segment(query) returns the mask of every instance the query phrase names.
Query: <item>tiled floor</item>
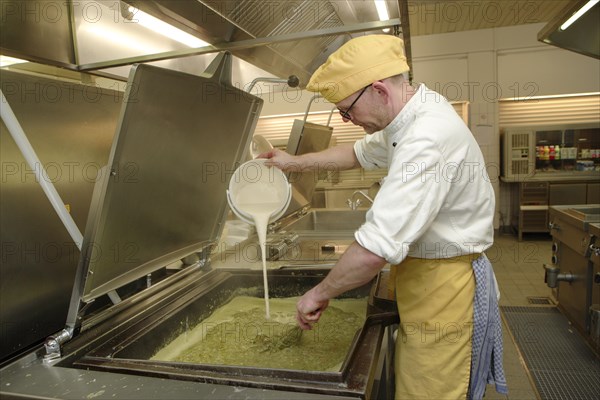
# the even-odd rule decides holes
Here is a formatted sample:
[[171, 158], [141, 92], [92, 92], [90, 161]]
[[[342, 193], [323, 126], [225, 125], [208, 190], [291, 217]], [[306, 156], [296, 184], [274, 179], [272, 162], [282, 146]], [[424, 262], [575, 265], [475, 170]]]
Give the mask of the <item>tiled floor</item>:
[[[516, 236], [496, 234], [494, 246], [486, 252], [492, 262], [501, 293], [500, 306], [533, 306], [528, 302], [528, 297], [545, 297], [552, 298], [551, 290], [545, 285], [543, 263], [550, 263], [551, 251], [551, 241], [550, 236], [526, 236], [520, 243]], [[530, 381], [523, 363], [520, 358], [518, 351], [510, 336], [508, 328], [505, 323], [503, 327], [504, 337], [504, 365], [509, 391], [508, 396], [498, 394], [492, 386], [488, 386], [485, 399], [497, 399], [524, 400], [536, 399], [536, 392]]]

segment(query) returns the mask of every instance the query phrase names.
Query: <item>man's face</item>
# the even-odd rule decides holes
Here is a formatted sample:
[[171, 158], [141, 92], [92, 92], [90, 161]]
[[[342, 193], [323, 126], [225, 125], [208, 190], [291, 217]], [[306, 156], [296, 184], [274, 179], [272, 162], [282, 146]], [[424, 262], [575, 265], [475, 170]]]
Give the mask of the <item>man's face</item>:
[[373, 92], [373, 87], [369, 85], [338, 103], [336, 105], [344, 122], [351, 122], [355, 125], [362, 127], [368, 135], [383, 129], [389, 123], [385, 121], [384, 110], [381, 105], [376, 104], [378, 99]]

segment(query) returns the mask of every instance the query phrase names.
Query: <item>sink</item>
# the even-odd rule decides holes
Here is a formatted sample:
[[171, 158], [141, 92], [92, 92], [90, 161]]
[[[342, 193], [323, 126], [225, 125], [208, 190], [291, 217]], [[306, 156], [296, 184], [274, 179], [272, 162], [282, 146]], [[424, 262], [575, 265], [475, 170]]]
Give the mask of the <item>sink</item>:
[[353, 232], [361, 226], [365, 221], [366, 210], [349, 210], [341, 209], [339, 210], [312, 210], [306, 215], [286, 227], [287, 230], [300, 231], [325, 232], [339, 231], [343, 232], [348, 231]]
[[354, 233], [365, 221], [367, 210], [329, 209], [313, 209], [306, 215], [284, 227], [282, 231], [286, 234], [292, 233], [296, 235], [293, 244], [286, 247], [286, 251], [276, 259], [290, 265], [315, 263], [320, 264], [327, 262], [334, 264], [354, 241]]
[[579, 207], [577, 208], [571, 208], [571, 210], [582, 213], [582, 214], [591, 215], [599, 215], [600, 213], [600, 207]]

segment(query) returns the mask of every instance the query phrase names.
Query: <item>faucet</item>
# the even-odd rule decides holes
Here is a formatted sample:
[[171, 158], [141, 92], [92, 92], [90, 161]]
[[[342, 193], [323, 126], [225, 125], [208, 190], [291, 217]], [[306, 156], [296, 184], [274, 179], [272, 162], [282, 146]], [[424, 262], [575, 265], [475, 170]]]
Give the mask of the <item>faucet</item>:
[[362, 204], [361, 200], [357, 198], [359, 194], [360, 195], [367, 200], [372, 204], [374, 200], [367, 194], [360, 190], [356, 190], [358, 191], [353, 192], [352, 196], [348, 199], [347, 198], [347, 203], [351, 210], [355, 210]]
[[561, 281], [571, 283], [576, 280], [576, 276], [570, 272], [564, 273], [560, 273], [560, 269], [555, 265], [550, 265], [544, 264], [545, 274], [545, 282], [549, 288], [556, 288]]

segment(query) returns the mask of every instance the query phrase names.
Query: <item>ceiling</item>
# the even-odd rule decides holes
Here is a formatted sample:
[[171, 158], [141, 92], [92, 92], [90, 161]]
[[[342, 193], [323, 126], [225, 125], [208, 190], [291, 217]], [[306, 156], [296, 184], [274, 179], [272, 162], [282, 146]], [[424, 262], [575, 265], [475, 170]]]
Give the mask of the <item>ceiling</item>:
[[440, 0], [430, 1], [408, 1], [408, 8], [411, 37], [425, 35], [502, 27], [525, 24], [549, 22], [569, 4], [575, 2], [571, 0], [498, 0], [492, 1], [486, 0], [468, 1]]
[[586, 4], [588, 0], [513, 0], [491, 1], [487, 0], [469, 1], [450, 1], [446, 0], [428, 1], [409, 1], [407, 8], [409, 17], [410, 29], [410, 37], [465, 31], [505, 27], [526, 24], [544, 24], [536, 37], [539, 41], [588, 56], [600, 59], [600, 25], [598, 21], [600, 17], [600, 4], [597, 4], [587, 11], [585, 15], [576, 20], [569, 28], [564, 30], [560, 29], [561, 25], [572, 15]]

